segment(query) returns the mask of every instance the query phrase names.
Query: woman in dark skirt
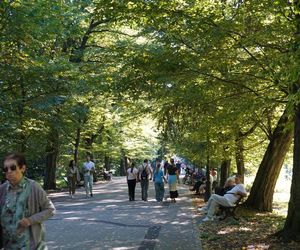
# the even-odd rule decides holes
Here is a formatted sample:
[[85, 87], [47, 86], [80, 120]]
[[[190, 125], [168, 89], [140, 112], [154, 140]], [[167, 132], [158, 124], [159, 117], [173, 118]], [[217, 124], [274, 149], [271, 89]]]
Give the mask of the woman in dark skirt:
[[179, 173], [177, 168], [176, 167], [174, 163], [174, 159], [171, 158], [170, 163], [167, 170], [168, 176], [169, 189], [170, 193], [171, 202], [176, 202], [176, 198], [178, 197], [177, 184], [178, 182], [179, 184]]

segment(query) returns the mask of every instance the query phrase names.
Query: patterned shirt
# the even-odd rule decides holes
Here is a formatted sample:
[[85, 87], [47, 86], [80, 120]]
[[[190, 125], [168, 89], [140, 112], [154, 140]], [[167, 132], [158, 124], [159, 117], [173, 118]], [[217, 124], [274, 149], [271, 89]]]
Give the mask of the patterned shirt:
[[14, 187], [9, 184], [7, 187], [7, 192], [6, 196], [5, 203], [1, 209], [1, 224], [3, 232], [3, 242], [6, 249], [30, 249], [32, 245], [30, 241], [30, 232], [28, 227], [24, 228], [19, 225], [19, 221], [26, 217], [27, 213], [27, 202], [31, 189], [30, 183], [27, 178], [24, 177], [18, 185]]

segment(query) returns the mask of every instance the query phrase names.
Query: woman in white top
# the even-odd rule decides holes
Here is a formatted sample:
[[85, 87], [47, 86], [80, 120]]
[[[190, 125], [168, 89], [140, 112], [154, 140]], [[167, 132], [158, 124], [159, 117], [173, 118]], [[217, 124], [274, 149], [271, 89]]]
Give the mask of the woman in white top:
[[135, 199], [135, 192], [136, 182], [138, 174], [138, 170], [139, 169], [135, 168], [135, 163], [132, 163], [130, 168], [128, 168], [126, 173], [128, 186], [129, 196], [129, 201], [134, 201]]

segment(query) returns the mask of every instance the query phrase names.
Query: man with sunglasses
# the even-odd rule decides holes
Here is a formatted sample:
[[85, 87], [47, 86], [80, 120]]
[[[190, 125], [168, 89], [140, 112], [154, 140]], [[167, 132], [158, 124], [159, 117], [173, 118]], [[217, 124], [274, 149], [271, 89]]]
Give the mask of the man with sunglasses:
[[54, 205], [47, 196], [45, 192], [38, 183], [25, 177], [26, 164], [24, 156], [22, 154], [15, 153], [5, 156], [3, 170], [7, 181], [0, 186], [0, 214], [2, 241], [4, 249], [47, 249], [43, 237], [44, 237], [43, 226], [42, 222], [55, 214], [55, 210]]

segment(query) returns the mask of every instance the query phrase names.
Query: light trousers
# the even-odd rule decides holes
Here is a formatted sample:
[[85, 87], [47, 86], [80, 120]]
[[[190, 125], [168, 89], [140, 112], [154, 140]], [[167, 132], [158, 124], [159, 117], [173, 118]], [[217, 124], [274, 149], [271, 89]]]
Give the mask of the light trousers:
[[216, 194], [212, 194], [206, 206], [207, 213], [207, 217], [212, 218], [213, 218], [214, 214], [215, 214], [216, 210], [220, 205], [223, 206], [232, 206], [232, 204], [224, 197]]
[[84, 178], [84, 184], [87, 196], [89, 193], [92, 194], [93, 182], [93, 176], [92, 174], [90, 175], [85, 175]]

